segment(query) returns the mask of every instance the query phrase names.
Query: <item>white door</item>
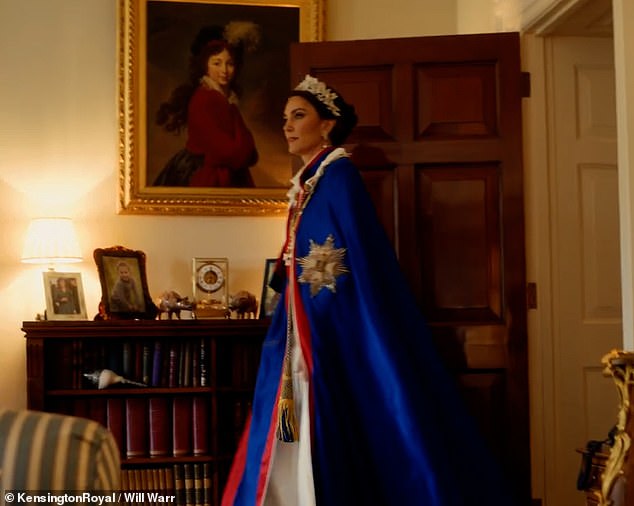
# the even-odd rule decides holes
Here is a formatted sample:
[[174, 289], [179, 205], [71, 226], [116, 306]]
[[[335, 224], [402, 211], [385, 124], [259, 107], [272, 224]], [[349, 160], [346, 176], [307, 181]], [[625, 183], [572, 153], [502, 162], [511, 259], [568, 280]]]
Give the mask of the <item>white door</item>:
[[614, 384], [602, 374], [601, 357], [612, 349], [622, 347], [619, 248], [615, 89], [612, 38], [550, 37], [546, 45], [549, 163], [551, 227], [552, 319], [552, 385], [548, 386], [553, 404], [547, 410], [546, 441], [548, 506], [581, 506], [585, 504], [584, 495], [576, 490], [576, 480], [581, 456], [575, 451], [591, 439], [603, 439], [616, 422], [617, 396]]

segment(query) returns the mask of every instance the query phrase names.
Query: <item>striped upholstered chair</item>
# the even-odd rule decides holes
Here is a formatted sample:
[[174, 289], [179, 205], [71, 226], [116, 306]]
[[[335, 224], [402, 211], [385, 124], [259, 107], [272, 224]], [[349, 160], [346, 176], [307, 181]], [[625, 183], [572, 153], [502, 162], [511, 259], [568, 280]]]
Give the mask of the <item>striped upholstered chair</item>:
[[[0, 490], [37, 491], [112, 491], [120, 489], [120, 467], [119, 452], [113, 436], [101, 425], [88, 419], [28, 410], [14, 411], [0, 409]], [[0, 496], [0, 506], [4, 501], [4, 492]]]

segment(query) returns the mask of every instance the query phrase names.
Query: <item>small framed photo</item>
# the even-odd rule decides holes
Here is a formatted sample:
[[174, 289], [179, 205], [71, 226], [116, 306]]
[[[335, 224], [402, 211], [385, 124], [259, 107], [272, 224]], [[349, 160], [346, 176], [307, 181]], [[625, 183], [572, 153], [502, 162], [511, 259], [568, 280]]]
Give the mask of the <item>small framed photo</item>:
[[101, 248], [95, 249], [93, 255], [98, 268], [102, 292], [101, 304], [108, 318], [117, 319], [154, 319], [158, 313], [158, 309], [153, 302], [149, 292], [146, 274], [146, 255], [141, 251], [128, 249], [121, 246], [116, 246], [111, 248]]
[[43, 273], [45, 292], [47, 316], [47, 320], [87, 320], [87, 314], [81, 277], [81, 273], [65, 273], [53, 271], [48, 271]]
[[277, 261], [277, 258], [265, 259], [265, 264], [261, 302], [260, 307], [260, 319], [270, 318], [273, 314], [278, 303], [281, 297], [281, 294], [277, 292], [272, 288], [269, 285], [274, 272]]

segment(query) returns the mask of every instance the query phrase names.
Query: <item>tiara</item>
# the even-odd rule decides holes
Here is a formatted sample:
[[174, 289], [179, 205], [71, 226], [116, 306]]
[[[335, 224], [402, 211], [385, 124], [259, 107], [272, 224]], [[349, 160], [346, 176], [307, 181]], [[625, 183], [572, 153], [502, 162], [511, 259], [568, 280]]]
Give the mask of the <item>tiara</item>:
[[316, 78], [309, 75], [306, 75], [303, 81], [296, 86], [294, 90], [301, 91], [307, 91], [317, 98], [332, 114], [338, 117], [341, 115], [339, 107], [337, 107], [333, 101], [339, 96], [327, 87], [326, 84], [320, 81]]

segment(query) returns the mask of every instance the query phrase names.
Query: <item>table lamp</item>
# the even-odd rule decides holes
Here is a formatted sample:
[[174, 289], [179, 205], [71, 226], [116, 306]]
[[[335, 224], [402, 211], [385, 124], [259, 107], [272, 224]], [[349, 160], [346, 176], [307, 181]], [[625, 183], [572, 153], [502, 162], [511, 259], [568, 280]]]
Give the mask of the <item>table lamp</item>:
[[27, 231], [26, 238], [21, 259], [23, 263], [49, 264], [49, 270], [54, 270], [54, 264], [81, 262], [82, 258], [81, 251], [71, 218], [37, 218], [32, 220]]

